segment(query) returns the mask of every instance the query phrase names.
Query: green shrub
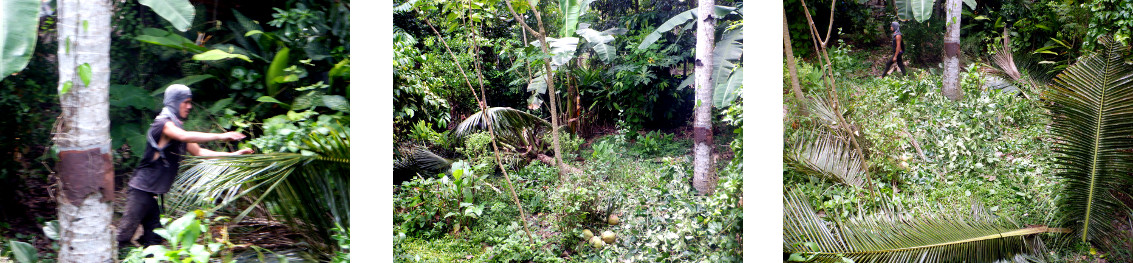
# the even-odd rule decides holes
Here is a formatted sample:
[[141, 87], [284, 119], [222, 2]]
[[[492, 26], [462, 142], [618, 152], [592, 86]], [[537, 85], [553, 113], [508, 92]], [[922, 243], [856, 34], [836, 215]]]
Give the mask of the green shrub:
[[662, 156], [682, 155], [687, 153], [691, 147], [690, 140], [676, 140], [674, 135], [656, 131], [652, 131], [643, 136], [639, 137], [637, 141], [630, 150], [640, 156], [647, 158]]

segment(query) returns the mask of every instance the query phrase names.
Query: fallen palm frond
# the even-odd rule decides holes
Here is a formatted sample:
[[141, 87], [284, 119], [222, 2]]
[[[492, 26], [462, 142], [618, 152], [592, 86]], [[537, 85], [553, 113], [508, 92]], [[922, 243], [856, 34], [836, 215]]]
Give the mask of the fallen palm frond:
[[813, 175], [834, 180], [841, 183], [860, 188], [865, 186], [864, 180], [867, 176], [866, 169], [863, 164], [863, 159], [852, 150], [847, 140], [831, 133], [820, 133], [819, 135], [796, 142], [789, 152], [785, 154], [789, 161], [797, 166], [800, 170]]
[[223, 208], [246, 196], [252, 197], [253, 203], [234, 218], [232, 222], [238, 222], [258, 205], [262, 203], [294, 230], [309, 238], [309, 243], [318, 251], [329, 251], [338, 246], [330, 236], [336, 224], [349, 228], [350, 217], [349, 196], [349, 131], [332, 130], [326, 135], [314, 133], [302, 142], [305, 150], [300, 153], [274, 153], [206, 158], [194, 157], [186, 159], [181, 174], [177, 179], [173, 191], [181, 194], [172, 206], [174, 210], [195, 206], [217, 204], [212, 210]]
[[1055, 143], [1052, 147], [1055, 157], [1055, 177], [1062, 179], [1061, 197], [1058, 202], [1062, 225], [1075, 228], [1075, 238], [1081, 241], [1093, 241], [1110, 237], [1116, 234], [1113, 223], [1122, 206], [1110, 192], [1125, 190], [1123, 186], [1130, 178], [1128, 171], [1133, 170], [1133, 153], [1126, 150], [1133, 147], [1133, 140], [1129, 136], [1133, 131], [1133, 74], [1133, 67], [1125, 63], [1125, 56], [1129, 48], [1114, 41], [1108, 37], [1101, 37], [1100, 42], [1105, 47], [1094, 54], [1084, 57], [1056, 77], [1046, 93], [1053, 122], [1049, 127]]
[[1025, 255], [1041, 257], [1046, 249], [1035, 234], [1051, 232], [1069, 232], [1065, 229], [1041, 227], [1018, 228], [1009, 223], [994, 220], [989, 217], [973, 217], [959, 213], [951, 214], [941, 213], [918, 218], [911, 218], [888, 215], [865, 216], [834, 224], [828, 223], [817, 216], [809, 204], [793, 193], [786, 193], [784, 197], [784, 253], [793, 254], [795, 259], [808, 259], [818, 262], [840, 262], [844, 258], [859, 262], [993, 262], [997, 260], [1010, 260]]
[[410, 180], [419, 174], [423, 176], [432, 176], [449, 171], [453, 161], [438, 155], [425, 147], [416, 145], [401, 148], [395, 154], [395, 158], [393, 163], [394, 173], [393, 179], [395, 184]]
[[549, 122], [531, 114], [508, 107], [491, 107], [486, 110], [475, 113], [468, 117], [457, 126], [453, 133], [454, 137], [461, 138], [470, 134], [488, 130], [488, 125], [492, 124], [495, 130], [497, 139], [506, 144], [514, 148], [531, 144], [530, 140], [538, 129], [552, 126]]
[[[991, 65], [1016, 83], [1023, 95], [1028, 98], [1032, 98], [1029, 94], [1040, 94], [1031, 89], [1039, 89], [1047, 84], [1050, 80], [1052, 76], [1049, 67], [1044, 66], [1036, 62], [1034, 58], [1026, 54], [1015, 54], [1012, 50], [1006, 27], [1004, 32], [1005, 44], [995, 51], [997, 52], [990, 56]], [[1022, 70], [1018, 67], [1023, 66]]]

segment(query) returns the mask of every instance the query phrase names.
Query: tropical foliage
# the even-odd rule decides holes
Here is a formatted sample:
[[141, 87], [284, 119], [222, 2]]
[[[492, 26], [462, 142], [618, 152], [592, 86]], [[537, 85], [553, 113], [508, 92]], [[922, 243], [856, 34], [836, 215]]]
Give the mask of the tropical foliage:
[[233, 220], [239, 222], [261, 203], [278, 215], [294, 229], [300, 231], [313, 241], [313, 245], [327, 254], [338, 249], [336, 241], [331, 238], [336, 227], [350, 227], [349, 188], [350, 138], [349, 131], [341, 128], [309, 133], [302, 142], [301, 149], [299, 153], [276, 153], [210, 158], [196, 158], [188, 160], [174, 185], [178, 187], [174, 191], [183, 194], [174, 203], [174, 211], [192, 207], [208, 206], [218, 203], [213, 210], [220, 209], [242, 200], [251, 200], [251, 204], [244, 208]]

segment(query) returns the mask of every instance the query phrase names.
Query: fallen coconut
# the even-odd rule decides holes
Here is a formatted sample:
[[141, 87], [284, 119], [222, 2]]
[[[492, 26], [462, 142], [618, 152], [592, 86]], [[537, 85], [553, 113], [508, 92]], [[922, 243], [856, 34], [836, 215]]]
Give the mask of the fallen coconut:
[[588, 229], [585, 229], [583, 232], [583, 240], [590, 240], [594, 235], [592, 231]]
[[611, 225], [618, 225], [620, 221], [617, 215], [612, 214], [608, 216], [607, 222]]
[[593, 248], [597, 249], [601, 249], [605, 244], [598, 236], [592, 236], [589, 242]]
[[613, 232], [608, 230], [602, 232], [601, 238], [604, 242], [608, 244], [612, 244], [616, 239], [616, 234]]

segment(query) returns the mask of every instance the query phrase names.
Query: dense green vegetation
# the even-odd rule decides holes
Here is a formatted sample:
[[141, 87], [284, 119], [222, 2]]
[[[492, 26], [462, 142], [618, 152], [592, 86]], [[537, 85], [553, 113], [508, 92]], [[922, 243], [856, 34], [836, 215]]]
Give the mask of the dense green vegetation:
[[[151, 1], [147, 5], [181, 2], [190, 8], [150, 7], [134, 1], [114, 1], [111, 40], [110, 132], [114, 152], [115, 184], [119, 193], [132, 174], [146, 143], [144, 133], [159, 110], [165, 86], [182, 83], [192, 87], [194, 107], [184, 126], [186, 130], [209, 132], [240, 131], [250, 139], [239, 143], [203, 142], [202, 147], [223, 151], [250, 148], [261, 154], [244, 158], [192, 159], [184, 163], [184, 181], [226, 182], [209, 185], [181, 185], [164, 197], [167, 202], [163, 216], [177, 220], [166, 226], [171, 235], [164, 249], [181, 252], [158, 253], [150, 248], [123, 248], [119, 256], [189, 254], [196, 260], [211, 257], [191, 245], [206, 247], [214, 260], [223, 254], [226, 262], [241, 253], [262, 252], [261, 245], [289, 251], [294, 260], [349, 261], [349, 198], [350, 70], [349, 1], [280, 0], [244, 5], [215, 2]], [[56, 215], [51, 192], [54, 165], [53, 122], [59, 114], [55, 55], [59, 46], [53, 12], [44, 12], [39, 19], [38, 38], [32, 59], [25, 70], [0, 80], [0, 89], [6, 90], [0, 104], [12, 117], [4, 118], [0, 156], [0, 190], [9, 193], [0, 197], [0, 236], [4, 243], [0, 259], [8, 257], [27, 263], [9, 249], [8, 241], [34, 245], [32, 253], [45, 262], [54, 262], [57, 248], [49, 230]], [[286, 235], [273, 242], [251, 239], [263, 228], [242, 219], [284, 226]], [[204, 231], [180, 234], [190, 222]], [[120, 215], [126, 198], [119, 196], [115, 219]], [[45, 10], [54, 11], [54, 2], [43, 2]], [[188, 14], [188, 21], [170, 20]], [[186, 235], [184, 242], [171, 237]]]
[[[478, 262], [691, 261], [742, 262], [742, 92], [742, 49], [743, 5], [737, 1], [717, 1], [716, 51], [714, 56], [715, 95], [711, 104], [717, 181], [713, 193], [700, 195], [693, 189], [692, 110], [696, 104], [691, 87], [693, 51], [697, 39], [692, 33], [695, 2], [671, 0], [639, 1], [419, 1], [394, 2], [394, 178], [393, 236], [395, 262], [447, 262], [463, 260]], [[543, 49], [535, 32], [546, 32], [547, 50]]]
[[[963, 6], [961, 39], [962, 71], [959, 77], [963, 98], [955, 102], [942, 95], [940, 60], [943, 12], [937, 11], [922, 19], [909, 20], [887, 4], [836, 2], [833, 31], [828, 51], [814, 48], [800, 1], [787, 1], [785, 11], [796, 64], [783, 66], [784, 122], [784, 261], [846, 262], [855, 261], [905, 262], [924, 258], [932, 262], [989, 262], [1001, 260], [1028, 262], [1125, 262], [1130, 260], [1130, 189], [1128, 132], [1129, 78], [1128, 20], [1119, 15], [1122, 4], [1111, 1], [993, 1]], [[885, 25], [897, 19], [901, 19], [910, 74], [878, 78], [891, 54], [888, 25], [878, 31], [860, 28]], [[815, 23], [825, 27], [831, 6], [807, 2]], [[794, 69], [804, 100], [797, 100], [790, 75]], [[830, 68], [821, 55], [829, 54]]]

